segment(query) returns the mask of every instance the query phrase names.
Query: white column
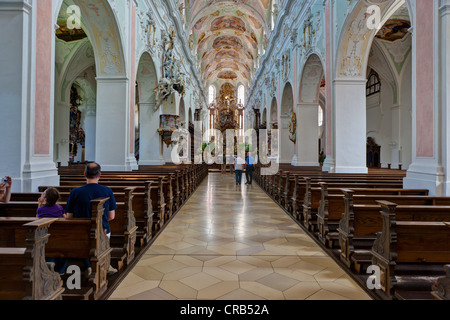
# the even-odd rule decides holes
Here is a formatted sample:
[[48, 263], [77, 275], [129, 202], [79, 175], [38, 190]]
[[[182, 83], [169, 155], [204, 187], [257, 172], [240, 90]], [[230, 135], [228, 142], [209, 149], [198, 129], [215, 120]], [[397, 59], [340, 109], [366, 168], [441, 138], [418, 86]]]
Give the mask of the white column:
[[133, 169], [129, 151], [130, 129], [129, 94], [128, 78], [118, 77], [103, 77], [101, 78], [97, 77], [97, 103], [96, 126], [96, 148], [95, 159], [101, 166], [103, 171], [129, 171]]
[[318, 104], [297, 104], [297, 126], [296, 149], [297, 160], [295, 164], [297, 166], [319, 166], [318, 157], [318, 134], [319, 130], [318, 125]]
[[444, 172], [445, 176], [443, 186], [443, 196], [450, 196], [450, 134], [450, 0], [442, 0], [439, 10], [440, 14], [440, 45], [439, 49], [440, 57], [439, 66], [438, 70], [440, 70], [440, 99], [439, 103], [442, 114], [441, 120], [442, 132], [441, 130], [442, 142], [442, 165], [444, 168]]
[[[41, 104], [45, 113], [39, 113], [39, 121], [35, 121], [36, 65], [36, 43], [37, 7], [42, 3], [34, 3], [30, 5], [28, 1], [17, 0], [5, 2], [0, 2], [0, 28], [2, 32], [0, 39], [0, 117], [1, 121], [0, 130], [0, 153], [2, 157], [0, 164], [0, 176], [10, 175], [13, 179], [13, 192], [36, 192], [39, 185], [59, 185], [59, 179], [53, 157], [53, 98], [48, 105]], [[39, 84], [46, 89], [40, 92], [40, 96], [52, 97], [53, 70], [48, 70], [50, 74], [46, 74], [44, 80]], [[48, 63], [52, 58], [47, 46], [45, 53], [41, 53], [40, 58]], [[52, 20], [45, 24], [45, 32], [49, 33]], [[40, 145], [39, 151], [34, 145], [37, 140]], [[35, 135], [43, 131], [45, 135]], [[46, 128], [41, 128], [45, 123]]]
[[139, 165], [163, 165], [164, 161], [162, 157], [160, 145], [161, 138], [157, 130], [160, 124], [159, 111], [155, 112], [155, 103], [147, 103], [139, 102], [140, 118], [140, 135], [139, 133], [140, 140], [139, 161]]
[[56, 151], [55, 160], [57, 162], [61, 162], [61, 165], [66, 166], [69, 160], [69, 137], [70, 115], [70, 109], [69, 102], [60, 102], [55, 103], [55, 123], [54, 138]]
[[293, 156], [295, 153], [295, 146], [293, 142], [289, 138], [289, 127], [290, 115], [280, 114], [279, 130], [280, 138], [279, 136], [280, 142], [280, 163], [291, 163]]
[[[391, 111], [392, 123], [391, 121], [392, 128], [392, 132], [390, 148], [391, 154], [391, 169], [397, 169], [402, 160], [400, 157], [399, 149], [401, 145], [401, 139], [400, 130], [402, 130], [402, 118], [400, 115], [400, 105], [396, 105], [392, 107]], [[383, 167], [386, 167], [388, 165], [383, 163]]]
[[326, 150], [325, 148], [326, 157], [321, 170], [332, 173], [335, 173], [335, 165], [334, 154], [335, 146], [334, 129], [333, 124], [335, 123], [334, 118], [334, 106], [333, 99], [334, 93], [332, 83], [333, 66], [335, 65], [334, 49], [336, 40], [334, 33], [336, 31], [334, 18], [335, 16], [334, 12], [339, 4], [334, 4], [330, 0], [324, 1], [325, 11], [325, 49], [326, 54], [325, 65], [326, 95], [326, 107], [324, 111], [324, 122], [326, 141]]
[[404, 183], [404, 188], [415, 188], [428, 189], [431, 196], [439, 196], [443, 195], [447, 186], [445, 174], [448, 162], [447, 149], [448, 122], [447, 99], [448, 81], [448, 48], [448, 0], [438, 2], [434, 0], [431, 4], [425, 1], [417, 1], [416, 8], [416, 26], [412, 31], [412, 132], [412, 163], [409, 167]]
[[85, 115], [83, 128], [85, 132], [85, 161], [95, 161], [96, 139], [96, 115], [95, 106], [87, 106]]
[[333, 84], [335, 96], [335, 102], [334, 111], [335, 115], [334, 124], [335, 132], [334, 136], [335, 140], [334, 149], [335, 173], [368, 173], [366, 162], [366, 80], [352, 80], [346, 79], [344, 80], [335, 80]]

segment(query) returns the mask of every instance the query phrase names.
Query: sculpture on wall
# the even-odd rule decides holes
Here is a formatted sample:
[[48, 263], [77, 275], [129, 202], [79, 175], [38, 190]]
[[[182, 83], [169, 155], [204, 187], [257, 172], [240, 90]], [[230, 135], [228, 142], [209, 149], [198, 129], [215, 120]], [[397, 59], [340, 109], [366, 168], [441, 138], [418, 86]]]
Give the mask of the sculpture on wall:
[[296, 125], [297, 119], [296, 121], [296, 116], [295, 112], [292, 112], [291, 117], [289, 124], [289, 138], [295, 145], [296, 141]]
[[156, 97], [156, 105], [155, 112], [161, 106], [162, 102], [168, 98], [175, 91], [184, 97], [185, 91], [185, 76], [183, 72], [181, 72], [181, 66], [180, 61], [177, 61], [174, 57], [174, 42], [176, 37], [175, 32], [171, 26], [169, 33], [164, 38], [163, 72], [163, 78], [159, 82], [157, 86], [154, 90]]
[[164, 54], [163, 67], [163, 71], [164, 77], [169, 79], [173, 77], [173, 68], [174, 60], [173, 55], [175, 36], [175, 32], [172, 27], [169, 31], [169, 35], [165, 37], [164, 42]]
[[83, 146], [85, 143], [85, 135], [84, 131], [81, 127], [81, 119], [82, 117], [81, 112], [78, 108], [81, 104], [81, 97], [80, 97], [77, 89], [72, 85], [71, 89], [70, 98], [70, 109], [69, 132], [69, 156], [72, 161], [78, 154], [78, 146], [79, 144]]

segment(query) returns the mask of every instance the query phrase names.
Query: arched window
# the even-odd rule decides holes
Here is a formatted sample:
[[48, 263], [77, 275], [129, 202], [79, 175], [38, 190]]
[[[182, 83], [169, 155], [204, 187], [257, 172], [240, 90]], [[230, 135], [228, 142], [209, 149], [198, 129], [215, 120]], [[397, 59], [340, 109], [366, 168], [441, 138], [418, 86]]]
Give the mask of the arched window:
[[238, 103], [244, 105], [245, 103], [245, 89], [243, 85], [240, 85], [238, 88]]
[[210, 104], [215, 101], [214, 100], [216, 96], [216, 90], [214, 86], [212, 85], [210, 85], [208, 91], [208, 104]]
[[273, 30], [275, 26], [276, 18], [277, 18], [278, 10], [276, 2], [277, 2], [276, 0], [272, 0], [272, 4], [271, 21], [271, 30]]
[[366, 95], [367, 97], [380, 92], [381, 88], [381, 84], [380, 80], [378, 76], [375, 72], [372, 72], [369, 77], [367, 82], [366, 89]]

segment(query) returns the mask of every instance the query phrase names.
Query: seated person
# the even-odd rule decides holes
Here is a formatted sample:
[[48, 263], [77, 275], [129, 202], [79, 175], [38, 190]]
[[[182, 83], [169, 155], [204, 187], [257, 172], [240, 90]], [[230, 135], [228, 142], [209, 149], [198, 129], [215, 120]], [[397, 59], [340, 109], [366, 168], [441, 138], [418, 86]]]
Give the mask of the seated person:
[[[60, 197], [58, 190], [54, 188], [48, 188], [43, 192], [41, 196], [38, 200], [39, 206], [37, 210], [37, 218], [65, 218], [64, 208], [56, 203]], [[67, 258], [45, 258], [46, 262], [51, 262], [55, 263], [54, 270], [60, 274], [60, 275], [64, 275], [67, 265]]]
[[[115, 211], [117, 207], [113, 193], [111, 188], [98, 184], [101, 176], [101, 166], [94, 162], [86, 165], [85, 172], [84, 174], [87, 182], [84, 186], [73, 189], [70, 193], [65, 210], [67, 214], [67, 218], [91, 218], [91, 200], [109, 197], [109, 200], [104, 203], [103, 227], [109, 239], [111, 232], [109, 221], [115, 219]], [[91, 270], [90, 260], [86, 259], [85, 260], [88, 275]], [[110, 266], [110, 271], [114, 272], [116, 270]]]
[[39, 207], [37, 211], [37, 217], [42, 218], [65, 218], [64, 208], [60, 205], [56, 204], [60, 197], [60, 194], [56, 188], [49, 188], [44, 191], [39, 199], [38, 198]]
[[11, 177], [7, 176], [3, 178], [2, 179], [0, 183], [0, 202], [8, 203], [10, 201], [11, 193], [12, 180]]

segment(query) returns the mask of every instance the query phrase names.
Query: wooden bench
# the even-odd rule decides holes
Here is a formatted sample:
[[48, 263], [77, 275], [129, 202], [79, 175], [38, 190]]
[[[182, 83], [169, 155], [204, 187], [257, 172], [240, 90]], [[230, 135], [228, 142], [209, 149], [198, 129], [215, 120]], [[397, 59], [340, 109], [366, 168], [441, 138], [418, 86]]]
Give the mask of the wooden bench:
[[[432, 291], [431, 294], [438, 300], [450, 300], [450, 265], [445, 265], [444, 268], [445, 276], [438, 278], [432, 287]], [[449, 227], [449, 223], [445, 223], [448, 225]]]
[[[63, 299], [99, 299], [106, 291], [108, 282], [107, 278], [107, 274], [110, 263], [112, 249], [110, 248], [108, 239], [102, 225], [102, 217], [104, 210], [103, 206], [108, 197], [103, 199], [96, 199], [91, 201], [92, 209], [92, 217], [80, 219], [54, 219], [48, 229], [50, 236], [45, 247], [45, 256], [51, 258], [87, 258], [91, 261], [92, 272], [85, 284], [80, 290], [66, 290], [63, 294]], [[0, 234], [11, 242], [12, 246], [20, 245], [21, 238], [15, 236], [15, 230], [19, 228], [26, 222], [40, 221], [41, 219], [30, 217], [0, 217], [0, 226], [4, 227]]]
[[[378, 233], [372, 248], [372, 264], [378, 266], [382, 272], [380, 282], [381, 290], [375, 290], [382, 296], [406, 300], [411, 299], [433, 299], [431, 293], [433, 285], [439, 277], [445, 275], [444, 266], [450, 262], [450, 229], [445, 223], [438, 221], [420, 221], [414, 220], [398, 221], [399, 214], [396, 210], [401, 208], [393, 203], [380, 201], [381, 209], [382, 231]], [[427, 211], [423, 210], [423, 217]], [[437, 207], [439, 211], [443, 207]]]
[[[20, 299], [29, 300], [61, 300], [64, 291], [63, 284], [60, 275], [53, 270], [50, 265], [45, 262], [45, 247], [49, 239], [48, 229], [51, 223], [57, 219], [40, 219], [40, 220], [28, 222], [22, 220], [18, 226], [13, 227], [7, 223], [5, 224], [0, 222], [0, 300], [16, 300]], [[9, 228], [15, 232], [4, 232], [3, 227]]]
[[317, 215], [320, 202], [320, 193], [317, 192], [311, 193], [312, 188], [319, 188], [321, 182], [327, 182], [331, 188], [402, 188], [403, 183], [398, 181], [370, 180], [370, 181], [363, 179], [364, 180], [334, 181], [330, 182], [326, 180], [322, 181], [313, 181], [309, 178], [304, 178], [303, 181], [297, 181], [297, 185], [294, 189], [294, 196], [292, 197], [292, 201], [295, 215], [299, 221], [303, 222], [303, 225], [309, 230], [313, 232], [317, 231]]
[[[167, 176], [158, 176], [154, 177], [153, 184], [158, 185], [158, 182], [161, 178], [162, 182], [164, 197], [167, 201], [166, 206], [166, 210], [165, 214], [171, 216], [174, 214], [173, 209], [174, 198], [174, 194], [172, 190], [172, 182], [173, 178], [171, 174]], [[147, 184], [149, 180], [144, 179], [142, 180], [101, 180], [100, 184], [110, 187], [114, 192], [114, 187], [136, 187], [137, 191], [141, 192], [145, 189]], [[58, 187], [58, 190], [67, 190], [62, 187], [66, 187], [70, 190], [85, 184], [82, 180], [77, 180], [73, 181], [68, 181], [60, 187]], [[44, 190], [45, 187], [40, 187], [39, 190]]]
[[[358, 272], [364, 271], [364, 266], [370, 264], [371, 260], [371, 249], [377, 233], [381, 231], [383, 222], [379, 213], [381, 200], [396, 202], [403, 205], [397, 207], [397, 221], [450, 221], [450, 198], [425, 197], [403, 196], [387, 196], [379, 195], [373, 204], [355, 204], [354, 199], [358, 197], [354, 195], [352, 190], [343, 190], [345, 195], [345, 210], [340, 221], [339, 226], [337, 230], [339, 234], [340, 256], [341, 261], [348, 267]], [[415, 203], [415, 205], [404, 205], [408, 203]], [[368, 201], [360, 198], [358, 201]]]
[[[320, 198], [317, 216], [318, 236], [319, 240], [325, 245], [330, 248], [334, 248], [340, 238], [337, 230], [340, 221], [345, 210], [344, 191], [340, 188], [329, 188], [329, 184], [325, 182], [319, 182], [320, 188], [312, 188], [311, 189], [312, 194], [316, 194], [320, 189]], [[408, 189], [372, 188], [352, 188], [353, 194], [358, 195], [407, 195], [428, 196], [428, 190], [422, 189]], [[311, 202], [311, 207], [317, 205], [315, 200]], [[312, 195], [312, 199], [316, 199], [317, 196]]]
[[[136, 232], [137, 242], [140, 246], [143, 246], [151, 241], [151, 240], [162, 227], [161, 222], [164, 223], [165, 220], [160, 218], [165, 216], [165, 201], [166, 197], [163, 189], [165, 178], [160, 176], [157, 181], [146, 181], [144, 183], [134, 187], [133, 198], [133, 208], [134, 214], [138, 228]], [[59, 190], [61, 194], [67, 194], [74, 188], [82, 186], [82, 184], [75, 185], [54, 187]], [[126, 186], [117, 186], [109, 186], [112, 190], [115, 196], [123, 190]], [[42, 192], [50, 186], [42, 186], [38, 188]]]
[[[111, 230], [110, 245], [112, 249], [111, 257], [113, 266], [120, 270], [134, 259], [135, 255], [135, 248], [137, 227], [132, 205], [134, 188], [129, 187], [124, 189], [118, 196], [123, 202], [116, 201], [117, 207], [115, 219], [109, 222]], [[0, 203], [0, 217], [36, 217], [36, 213], [38, 206], [38, 201], [28, 201], [16, 202], [12, 201], [7, 204]], [[65, 206], [65, 201], [58, 204]], [[63, 195], [67, 201], [68, 194]]]

